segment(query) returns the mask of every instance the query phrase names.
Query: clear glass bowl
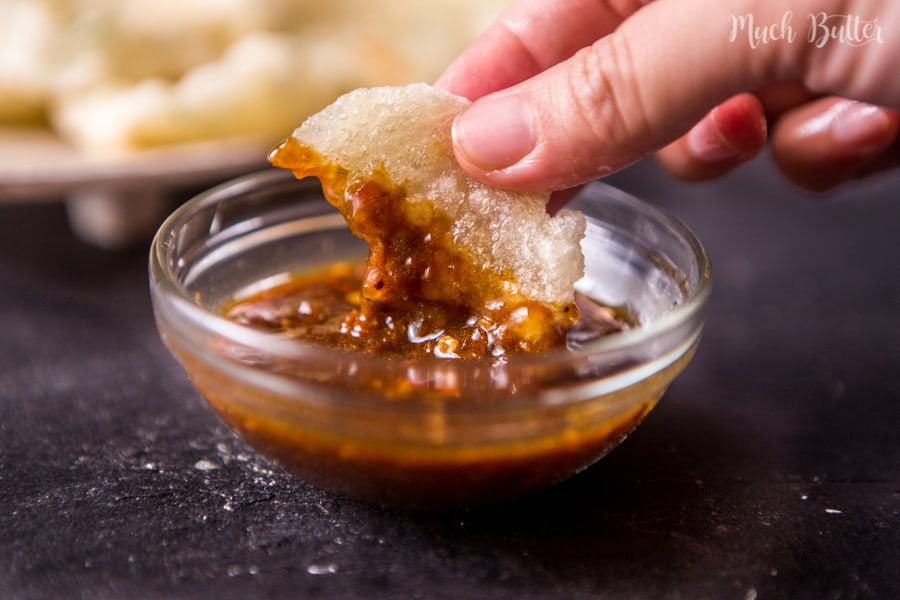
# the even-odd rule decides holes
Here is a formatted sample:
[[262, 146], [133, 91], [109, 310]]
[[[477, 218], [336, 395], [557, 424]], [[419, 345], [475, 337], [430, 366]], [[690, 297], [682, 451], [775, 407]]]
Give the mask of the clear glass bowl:
[[[687, 365], [701, 336], [702, 310], [711, 290], [709, 257], [693, 234], [672, 217], [603, 183], [589, 184], [570, 205], [586, 214], [589, 224], [585, 240], [586, 274], [577, 289], [604, 304], [629, 307], [641, 323], [634, 329], [546, 354], [512, 357], [503, 365], [445, 359], [411, 360], [343, 352], [239, 325], [220, 316], [225, 303], [283, 281], [288, 274], [337, 261], [365, 257], [366, 245], [350, 234], [340, 215], [325, 201], [315, 180], [296, 181], [287, 171], [271, 170], [238, 179], [203, 193], [177, 209], [160, 228], [150, 252], [150, 278], [154, 311], [161, 337], [210, 405], [253, 448], [309, 482], [353, 497], [390, 505], [420, 508], [450, 508], [505, 501], [561, 481], [595, 462], [631, 432], [655, 405], [675, 376]], [[405, 382], [388, 395], [378, 381]]]

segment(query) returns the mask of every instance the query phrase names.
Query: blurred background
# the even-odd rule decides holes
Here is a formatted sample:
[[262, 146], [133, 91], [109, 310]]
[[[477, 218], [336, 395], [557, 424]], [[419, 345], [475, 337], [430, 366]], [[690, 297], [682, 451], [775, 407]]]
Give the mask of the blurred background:
[[117, 248], [142, 241], [168, 208], [164, 203], [172, 187], [205, 185], [264, 166], [266, 151], [308, 117], [345, 92], [358, 87], [434, 81], [446, 65], [498, 15], [506, 0], [388, 0], [377, 2], [358, 0], [197, 0], [190, 2], [169, 0], [5, 0], [0, 3], [0, 202], [65, 199], [75, 233], [100, 247]]
[[114, 153], [173, 143], [238, 136], [277, 138], [342, 93], [356, 87], [434, 80], [446, 64], [500, 12], [500, 0], [433, 0], [428, 2], [339, 0], [324, 2], [288, 0], [154, 0], [5, 0], [0, 6], [0, 121], [8, 124], [33, 123], [46, 125], [79, 150], [97, 153]]

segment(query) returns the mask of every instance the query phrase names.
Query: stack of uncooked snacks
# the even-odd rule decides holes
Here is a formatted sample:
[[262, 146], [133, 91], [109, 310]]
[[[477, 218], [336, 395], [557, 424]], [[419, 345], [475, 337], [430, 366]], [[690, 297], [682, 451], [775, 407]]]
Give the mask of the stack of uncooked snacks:
[[496, 17], [506, 0], [328, 0], [153, 0], [3, 0], [0, 4], [0, 125], [46, 126], [83, 152], [115, 154], [165, 144], [232, 137], [279, 138], [285, 130], [328, 104], [340, 94], [357, 87], [433, 80], [453, 57]]

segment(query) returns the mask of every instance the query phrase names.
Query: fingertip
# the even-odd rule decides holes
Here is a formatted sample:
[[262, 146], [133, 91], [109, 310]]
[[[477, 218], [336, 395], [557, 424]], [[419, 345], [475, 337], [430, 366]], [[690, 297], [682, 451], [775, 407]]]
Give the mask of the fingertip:
[[721, 176], [755, 157], [765, 146], [767, 135], [766, 117], [762, 104], [753, 94], [742, 93], [727, 100], [713, 109], [685, 135], [659, 152], [656, 156], [663, 167], [675, 176], [688, 181], [701, 181]]
[[767, 136], [767, 124], [765, 110], [759, 99], [751, 93], [741, 93], [727, 100], [712, 110], [710, 116], [724, 144], [731, 148], [735, 154], [746, 160], [755, 156], [764, 148]]
[[899, 119], [897, 113], [881, 107], [861, 102], [852, 102], [837, 115], [831, 127], [831, 134], [837, 143], [848, 147], [855, 148], [859, 154], [877, 153], [893, 142], [897, 136]]
[[773, 132], [772, 140], [773, 156], [780, 169], [788, 179], [807, 190], [819, 193], [828, 192], [845, 182], [879, 170], [896, 162], [892, 157], [900, 134], [900, 113], [883, 107], [841, 98], [828, 97], [798, 108], [785, 115], [778, 123]]
[[736, 165], [750, 159], [760, 152], [765, 144], [767, 132], [765, 113], [762, 104], [752, 93], [741, 93], [727, 100], [714, 108], [687, 133], [686, 142], [687, 148], [695, 160], [713, 165]]

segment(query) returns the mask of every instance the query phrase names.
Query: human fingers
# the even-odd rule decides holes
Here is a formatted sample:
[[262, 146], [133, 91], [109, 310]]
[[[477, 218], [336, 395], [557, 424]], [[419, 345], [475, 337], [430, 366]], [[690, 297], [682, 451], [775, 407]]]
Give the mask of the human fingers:
[[832, 97], [821, 99], [797, 82], [774, 82], [750, 94], [739, 94], [715, 108], [686, 134], [657, 153], [658, 162], [670, 173], [686, 181], [698, 181], [716, 178], [754, 157], [764, 146], [768, 121], [772, 136], [774, 157], [788, 179], [812, 191], [823, 192], [853, 178], [872, 174], [898, 165], [896, 125], [897, 114], [889, 110]]
[[699, 181], [712, 179], [721, 176], [753, 158], [764, 148], [769, 125], [781, 117], [784, 113], [817, 97], [798, 81], [776, 81], [764, 85], [750, 93], [738, 94], [713, 109], [685, 135], [656, 153], [658, 161], [669, 173], [686, 181]]
[[788, 179], [805, 188], [817, 192], [827, 191], [846, 181], [900, 164], [900, 112], [862, 102], [834, 97], [827, 97], [800, 106], [784, 114], [774, 125], [771, 136], [772, 154], [776, 163]]
[[703, 181], [721, 176], [755, 157], [764, 147], [770, 123], [777, 121], [784, 113], [818, 97], [798, 81], [776, 81], [763, 85], [752, 93], [743, 93], [733, 97], [714, 108], [685, 135], [656, 153], [658, 161], [670, 174], [687, 181]]
[[[896, 66], [898, 40], [858, 47], [842, 46], [819, 48], [808, 43], [783, 40], [757, 46], [729, 42], [725, 23], [735, 22], [735, 15], [751, 14], [759, 23], [777, 23], [787, 5], [761, 1], [723, 0], [714, 4], [700, 0], [658, 1], [635, 13], [612, 33], [567, 60], [518, 85], [480, 99], [458, 117], [454, 125], [455, 152], [459, 163], [478, 179], [501, 187], [541, 190], [568, 188], [614, 171], [679, 138], [711, 108], [742, 91], [756, 89], [770, 81], [797, 80], [817, 95], [829, 90], [872, 101], [884, 100], [900, 105], [900, 88], [896, 79], [885, 76]], [[892, 22], [900, 23], [900, 3], [853, 1], [807, 0], [802, 6], [836, 13], [850, 9], [883, 11]]]
[[764, 106], [768, 120], [774, 158], [786, 177], [799, 185], [812, 191], [823, 192], [852, 179], [864, 177], [900, 166], [900, 141], [896, 132], [898, 113], [889, 109], [815, 94], [799, 82], [778, 81], [764, 86], [754, 92]]
[[685, 135], [656, 153], [659, 162], [668, 172], [686, 181], [701, 181], [721, 176], [753, 158], [766, 146], [767, 124], [763, 103], [754, 95], [747, 92], [732, 97], [714, 108]]
[[519, 0], [507, 8], [496, 21], [449, 66], [434, 85], [459, 95], [474, 99], [518, 83], [568, 58], [577, 51], [611, 32], [626, 18], [651, 0]]
[[776, 81], [764, 85], [750, 93], [738, 94], [713, 109], [685, 135], [656, 153], [658, 161], [670, 174], [687, 181], [703, 181], [721, 176], [753, 158], [763, 149], [770, 124], [775, 122], [785, 113], [818, 97], [797, 81]]

